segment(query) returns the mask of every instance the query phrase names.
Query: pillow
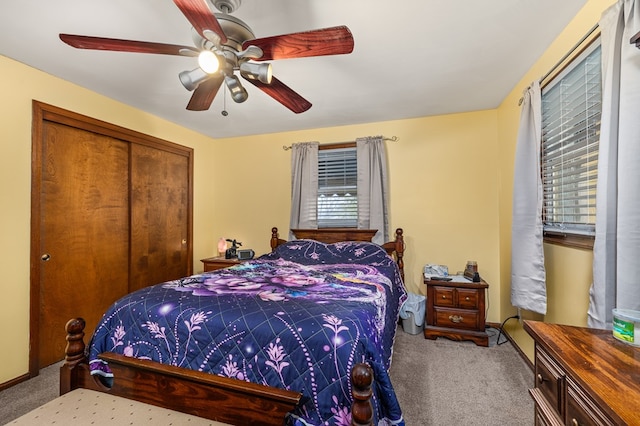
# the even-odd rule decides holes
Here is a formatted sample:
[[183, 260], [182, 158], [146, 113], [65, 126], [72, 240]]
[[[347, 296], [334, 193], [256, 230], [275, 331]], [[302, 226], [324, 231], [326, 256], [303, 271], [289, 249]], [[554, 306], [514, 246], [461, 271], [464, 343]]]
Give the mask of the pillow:
[[277, 247], [273, 253], [262, 256], [262, 258], [277, 259], [282, 259], [306, 265], [321, 264], [353, 264], [376, 265], [388, 265], [390, 262], [395, 263], [382, 247], [376, 244], [368, 242], [342, 242], [327, 244], [313, 240], [293, 240], [285, 243]]

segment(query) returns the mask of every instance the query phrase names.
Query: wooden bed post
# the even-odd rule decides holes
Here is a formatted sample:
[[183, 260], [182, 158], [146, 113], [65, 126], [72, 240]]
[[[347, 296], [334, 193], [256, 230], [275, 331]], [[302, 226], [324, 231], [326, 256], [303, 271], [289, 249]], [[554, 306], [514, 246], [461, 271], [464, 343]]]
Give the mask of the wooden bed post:
[[351, 426], [373, 426], [373, 409], [371, 401], [372, 392], [373, 374], [372, 368], [367, 363], [359, 363], [354, 366], [351, 373], [352, 389], [353, 402], [351, 411], [352, 415]]
[[288, 241], [279, 238], [278, 233], [278, 228], [273, 226], [272, 230], [272, 234], [270, 242], [271, 249], [272, 253], [278, 246], [287, 242]]
[[84, 318], [75, 318], [68, 321], [65, 327], [67, 333], [66, 337], [65, 360], [64, 364], [60, 368], [60, 396], [69, 392], [77, 387], [80, 366], [87, 363], [85, 354], [84, 329], [86, 324]]
[[395, 245], [396, 261], [398, 265], [401, 275], [403, 281], [404, 283], [404, 266], [403, 255], [405, 246], [404, 242], [403, 233], [403, 228], [397, 228], [395, 232], [395, 242], [394, 240]]
[[278, 245], [278, 231], [277, 227], [273, 227], [272, 230], [272, 234], [270, 242], [271, 249], [272, 253]]

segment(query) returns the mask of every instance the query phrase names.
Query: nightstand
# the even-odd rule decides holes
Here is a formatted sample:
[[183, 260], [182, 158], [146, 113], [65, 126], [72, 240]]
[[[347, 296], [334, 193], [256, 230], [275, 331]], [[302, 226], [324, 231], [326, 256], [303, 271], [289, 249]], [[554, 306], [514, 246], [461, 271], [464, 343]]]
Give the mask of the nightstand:
[[453, 340], [470, 340], [481, 346], [488, 346], [488, 334], [485, 328], [485, 294], [488, 284], [482, 280], [478, 283], [471, 282], [462, 276], [451, 276], [452, 281], [424, 280], [427, 289], [424, 337], [430, 339], [435, 339], [439, 337], [446, 337]]
[[203, 259], [200, 260], [204, 265], [204, 272], [213, 271], [226, 268], [242, 263], [243, 261], [236, 258], [231, 259], [227, 259], [223, 256], [216, 257], [212, 257]]

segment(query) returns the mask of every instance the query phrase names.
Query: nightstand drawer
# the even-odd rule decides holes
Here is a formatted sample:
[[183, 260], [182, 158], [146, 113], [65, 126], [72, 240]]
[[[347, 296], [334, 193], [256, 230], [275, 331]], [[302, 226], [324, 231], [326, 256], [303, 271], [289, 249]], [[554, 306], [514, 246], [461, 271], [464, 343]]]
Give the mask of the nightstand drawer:
[[434, 325], [440, 327], [456, 328], [472, 330], [478, 329], [480, 326], [480, 322], [478, 312], [474, 311], [458, 309], [452, 309], [436, 308], [435, 323]]
[[466, 309], [478, 309], [478, 290], [473, 289], [457, 288], [458, 303], [458, 307]]
[[433, 304], [436, 306], [440, 306], [451, 307], [455, 306], [454, 289], [449, 287], [441, 287], [435, 286], [433, 289], [434, 293], [434, 297]]

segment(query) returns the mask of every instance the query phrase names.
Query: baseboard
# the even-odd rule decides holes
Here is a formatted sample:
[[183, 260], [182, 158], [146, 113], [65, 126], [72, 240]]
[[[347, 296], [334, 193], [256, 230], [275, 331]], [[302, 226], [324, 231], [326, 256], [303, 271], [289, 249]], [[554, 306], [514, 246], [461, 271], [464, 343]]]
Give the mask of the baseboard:
[[23, 382], [29, 379], [30, 375], [27, 373], [4, 383], [0, 384], [0, 392], [11, 387]]
[[[535, 367], [529, 358], [522, 350], [513, 339], [510, 335], [507, 330], [503, 329], [502, 333], [510, 342], [514, 348], [520, 356], [526, 363], [533, 372]], [[494, 329], [500, 330], [501, 324], [497, 323], [493, 323], [487, 322], [486, 324], [491, 327], [496, 328]]]

